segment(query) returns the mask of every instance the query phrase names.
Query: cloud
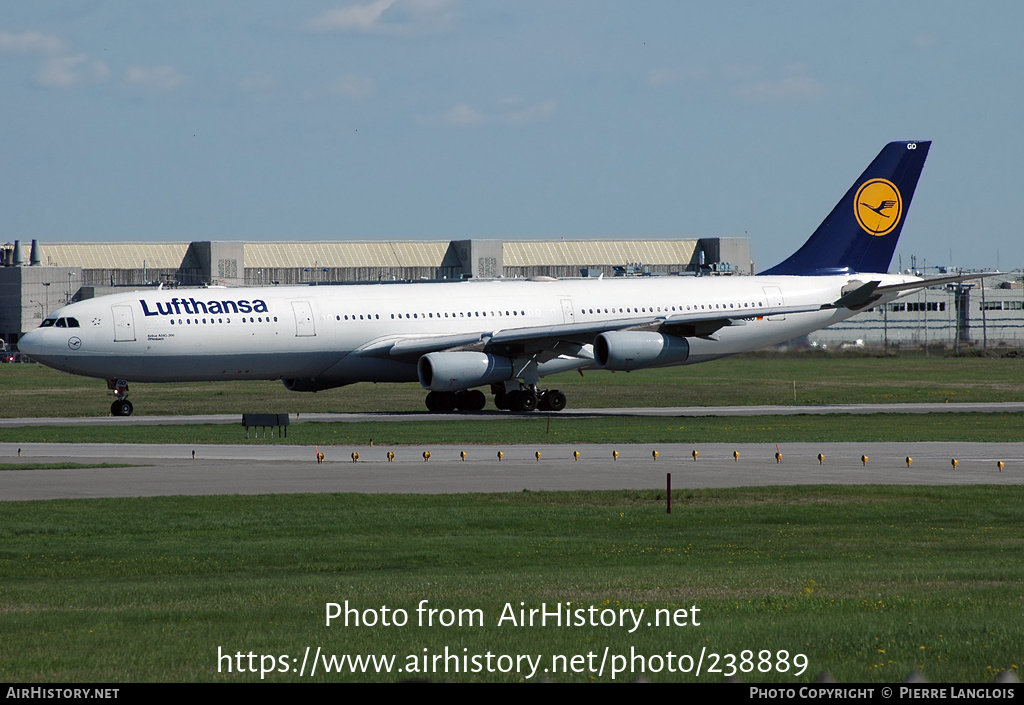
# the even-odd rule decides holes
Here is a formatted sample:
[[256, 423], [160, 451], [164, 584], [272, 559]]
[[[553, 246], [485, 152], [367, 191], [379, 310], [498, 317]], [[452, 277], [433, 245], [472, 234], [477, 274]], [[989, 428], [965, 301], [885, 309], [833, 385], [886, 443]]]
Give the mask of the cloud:
[[350, 5], [325, 11], [305, 24], [307, 30], [318, 33], [411, 34], [434, 30], [447, 26], [453, 18], [456, 0], [372, 0], [367, 3]]
[[492, 124], [521, 125], [535, 123], [549, 118], [557, 112], [558, 104], [556, 100], [550, 99], [530, 104], [524, 105], [517, 99], [503, 99], [498, 102], [498, 109], [494, 112], [489, 114], [481, 111], [464, 102], [458, 103], [442, 116], [442, 122], [455, 127], [471, 127], [487, 123]]
[[356, 100], [364, 98], [372, 94], [375, 89], [374, 81], [370, 78], [351, 73], [347, 73], [333, 82], [306, 92], [303, 97], [307, 99], [321, 99], [327, 97], [338, 97], [350, 100]]
[[96, 60], [90, 60], [86, 54], [79, 55], [55, 57], [47, 61], [39, 70], [37, 74], [37, 80], [40, 85], [50, 88], [66, 88], [85, 82], [103, 82], [109, 77], [109, 69], [104, 62]]
[[556, 100], [550, 99], [541, 102], [525, 106], [511, 112], [503, 117], [504, 121], [514, 124], [525, 124], [537, 122], [548, 118], [554, 114], [557, 110], [558, 104]]
[[479, 125], [486, 121], [483, 114], [466, 103], [459, 103], [449, 110], [442, 118], [443, 122], [456, 127], [463, 127]]
[[272, 75], [261, 72], [251, 72], [243, 77], [239, 85], [240, 90], [246, 93], [269, 93], [275, 89], [276, 85], [276, 79]]
[[742, 97], [757, 100], [773, 100], [806, 99], [818, 97], [825, 93], [825, 87], [821, 82], [811, 76], [801, 75], [794, 75], [775, 80], [768, 80], [742, 87], [739, 92]]
[[372, 79], [351, 74], [347, 74], [340, 79], [329, 86], [327, 91], [331, 94], [350, 99], [357, 99], [362, 98], [372, 93], [374, 89], [374, 84]]
[[352, 5], [345, 7], [326, 11], [308, 23], [307, 27], [312, 31], [319, 32], [367, 32], [379, 25], [382, 14], [398, 0], [375, 0], [365, 5]]
[[23, 54], [37, 54], [52, 55], [64, 51], [64, 44], [58, 37], [41, 33], [37, 31], [27, 31], [19, 34], [0, 32], [0, 53]]
[[128, 84], [136, 87], [163, 92], [174, 90], [184, 82], [184, 76], [171, 66], [164, 65], [152, 67], [131, 67], [126, 71], [125, 79]]
[[657, 69], [651, 71], [645, 76], [644, 80], [647, 85], [652, 87], [672, 84], [684, 81], [702, 81], [710, 78], [711, 73], [706, 67], [698, 66], [694, 66], [683, 70], [668, 68]]
[[938, 38], [935, 34], [929, 33], [916, 34], [912, 39], [912, 43], [915, 48], [921, 50], [929, 49], [936, 45], [938, 41]]

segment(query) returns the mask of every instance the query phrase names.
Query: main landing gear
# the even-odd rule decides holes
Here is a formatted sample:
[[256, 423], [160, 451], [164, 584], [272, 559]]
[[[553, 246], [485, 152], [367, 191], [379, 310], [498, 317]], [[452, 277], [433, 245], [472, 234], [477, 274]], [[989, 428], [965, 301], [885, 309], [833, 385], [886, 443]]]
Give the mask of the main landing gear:
[[425, 400], [428, 410], [435, 412], [470, 411], [479, 411], [483, 409], [486, 403], [486, 398], [483, 392], [476, 390], [467, 390], [458, 392], [445, 392], [433, 391], [428, 393]]
[[[492, 385], [491, 391], [494, 395], [495, 406], [500, 410], [517, 412], [548, 411], [558, 412], [566, 407], [566, 395], [558, 390], [537, 390], [526, 387], [506, 392], [503, 384]], [[487, 399], [481, 390], [467, 390], [458, 392], [445, 392], [433, 391], [428, 393], [425, 400], [428, 411], [446, 413], [456, 411], [479, 411], [483, 409]]]
[[536, 389], [526, 388], [506, 392], [502, 386], [495, 390], [494, 403], [498, 409], [519, 412], [530, 412], [536, 410], [557, 412], [563, 410], [567, 404], [566, 396], [560, 390], [542, 390], [538, 393]]
[[117, 380], [107, 380], [108, 388], [114, 391], [115, 400], [110, 406], [112, 416], [130, 416], [133, 411], [133, 404], [127, 399], [128, 389], [127, 380]]

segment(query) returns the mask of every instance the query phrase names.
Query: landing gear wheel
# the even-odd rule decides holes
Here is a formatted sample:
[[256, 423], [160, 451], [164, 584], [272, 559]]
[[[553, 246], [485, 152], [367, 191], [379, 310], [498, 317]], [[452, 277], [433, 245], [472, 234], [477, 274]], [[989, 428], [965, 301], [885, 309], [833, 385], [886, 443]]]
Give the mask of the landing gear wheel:
[[450, 392], [433, 391], [428, 394], [425, 400], [426, 405], [428, 409], [433, 412], [444, 413], [452, 412], [462, 407], [458, 405], [461, 398], [461, 394]]
[[456, 394], [456, 406], [461, 411], [479, 411], [483, 409], [486, 404], [486, 398], [483, 392], [479, 390], [470, 390]]
[[504, 396], [504, 402], [507, 409], [514, 412], [519, 411], [519, 400], [522, 392], [518, 390], [514, 390], [506, 393]]
[[551, 390], [544, 395], [545, 406], [552, 411], [558, 412], [563, 410], [565, 408], [567, 401], [566, 396], [558, 390]]
[[509, 410], [509, 402], [507, 394], [503, 392], [495, 393], [493, 401], [496, 408], [500, 410]]
[[133, 411], [133, 406], [131, 402], [127, 400], [117, 400], [111, 404], [111, 413], [115, 416], [124, 416], [126, 417], [131, 415]]
[[523, 390], [518, 392], [514, 405], [512, 405], [513, 410], [521, 412], [531, 412], [536, 410], [538, 402], [536, 394], [530, 390]]
[[436, 392], [429, 392], [425, 399], [425, 403], [428, 410], [432, 412], [437, 412], [441, 411], [439, 403], [439, 397], [440, 393]]
[[425, 402], [429, 411], [444, 413], [454, 411], [456, 407], [456, 394], [449, 392], [442, 392], [435, 391], [428, 393]]

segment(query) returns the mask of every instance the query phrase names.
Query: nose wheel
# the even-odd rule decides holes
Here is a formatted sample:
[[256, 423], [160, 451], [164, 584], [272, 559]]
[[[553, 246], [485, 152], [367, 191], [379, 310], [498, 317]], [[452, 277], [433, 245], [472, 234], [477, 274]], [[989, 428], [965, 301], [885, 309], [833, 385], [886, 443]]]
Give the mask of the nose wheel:
[[111, 414], [115, 416], [130, 416], [133, 411], [133, 405], [129, 400], [123, 399], [125, 400], [118, 400], [113, 402], [111, 406]]
[[127, 399], [128, 389], [128, 385], [126, 380], [120, 379], [112, 379], [108, 381], [108, 388], [114, 391], [115, 400], [110, 406], [112, 416], [130, 416], [133, 411], [133, 404]]

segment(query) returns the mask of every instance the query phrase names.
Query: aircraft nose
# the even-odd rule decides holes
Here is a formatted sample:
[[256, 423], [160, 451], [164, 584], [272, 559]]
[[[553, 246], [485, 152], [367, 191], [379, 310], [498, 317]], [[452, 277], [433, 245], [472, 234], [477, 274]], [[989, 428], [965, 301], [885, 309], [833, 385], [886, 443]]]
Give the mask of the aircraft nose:
[[40, 354], [45, 352], [43, 341], [43, 337], [40, 330], [36, 329], [25, 334], [18, 340], [17, 347], [19, 351], [31, 357], [35, 357]]
[[37, 362], [53, 366], [53, 361], [59, 357], [66, 357], [69, 346], [67, 338], [63, 336], [53, 336], [53, 329], [36, 329], [27, 333], [20, 338], [17, 344], [18, 350]]

